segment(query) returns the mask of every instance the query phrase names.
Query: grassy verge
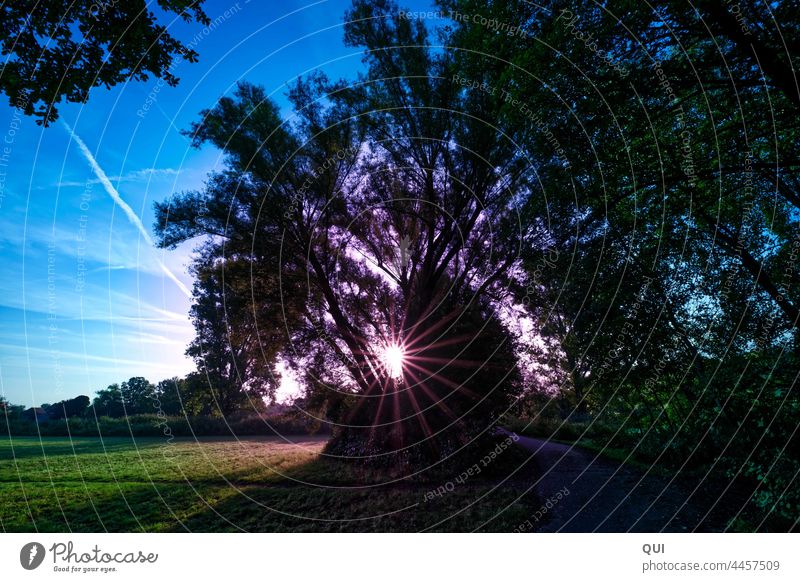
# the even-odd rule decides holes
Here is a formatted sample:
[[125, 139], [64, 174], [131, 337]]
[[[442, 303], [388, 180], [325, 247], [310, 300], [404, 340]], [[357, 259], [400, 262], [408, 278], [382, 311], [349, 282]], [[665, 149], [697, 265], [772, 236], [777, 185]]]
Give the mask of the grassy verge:
[[57, 438], [3, 437], [0, 441], [0, 526], [3, 531], [363, 531], [510, 531], [526, 520], [540, 503], [530, 491], [532, 465], [525, 454], [513, 448], [503, 452], [479, 473], [458, 480], [480, 457], [460, 459], [402, 480], [385, 470], [371, 469], [322, 456], [325, 437], [294, 437], [292, 443], [277, 437], [174, 439], [170, 445], [160, 438]]

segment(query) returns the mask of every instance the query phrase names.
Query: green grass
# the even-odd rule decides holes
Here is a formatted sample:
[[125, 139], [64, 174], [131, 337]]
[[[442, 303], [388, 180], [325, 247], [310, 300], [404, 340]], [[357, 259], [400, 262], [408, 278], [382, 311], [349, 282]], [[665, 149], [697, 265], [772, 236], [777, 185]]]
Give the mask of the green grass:
[[[0, 436], [0, 528], [4, 531], [78, 532], [119, 531], [416, 531], [431, 529], [437, 531], [510, 531], [527, 519], [540, 505], [533, 493], [525, 493], [531, 482], [532, 465], [521, 451], [507, 450], [491, 466], [462, 484], [455, 483], [451, 491], [426, 502], [425, 493], [452, 480], [478, 459], [473, 458], [402, 480], [385, 470], [370, 469], [321, 456], [326, 437], [294, 437], [291, 443], [276, 437], [176, 439], [168, 445], [163, 438], [45, 438]], [[522, 465], [521, 469], [499, 486], [500, 482]]]

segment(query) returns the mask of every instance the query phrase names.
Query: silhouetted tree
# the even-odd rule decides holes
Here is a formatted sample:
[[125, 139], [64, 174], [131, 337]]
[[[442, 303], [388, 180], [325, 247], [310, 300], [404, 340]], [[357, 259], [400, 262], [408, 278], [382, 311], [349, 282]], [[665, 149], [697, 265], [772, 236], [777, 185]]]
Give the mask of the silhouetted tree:
[[83, 416], [87, 411], [90, 404], [90, 400], [88, 396], [83, 395], [73, 398], [57, 402], [49, 406], [47, 410], [50, 417], [54, 419], [60, 419]]
[[119, 384], [113, 384], [104, 389], [99, 390], [93, 401], [92, 405], [97, 416], [122, 417], [125, 413], [125, 409], [123, 405], [122, 395]]
[[[178, 81], [171, 69], [178, 60], [197, 61], [197, 53], [170, 35], [165, 26], [158, 24], [150, 3], [139, 0], [81, 0], [74, 2], [43, 2], [36, 0], [19, 0], [3, 3], [0, 12], [0, 54], [4, 62], [0, 75], [0, 91], [6, 94], [12, 104], [45, 123], [55, 120], [58, 116], [56, 105], [63, 100], [70, 102], [85, 102], [92, 88], [102, 86], [108, 87], [130, 80], [147, 80], [151, 74], [174, 86]], [[157, 0], [158, 8], [187, 21], [195, 20], [206, 26], [210, 21], [201, 8], [203, 0]]]
[[154, 396], [155, 386], [143, 377], [133, 377], [120, 385], [120, 391], [126, 415], [146, 413], [154, 411], [152, 396]]
[[[201, 192], [185, 193], [157, 206], [157, 234], [166, 248], [195, 237], [202, 237], [193, 314], [199, 338], [192, 348], [210, 370], [222, 370], [243, 389], [271, 379], [278, 357], [304, 373], [310, 395], [339, 424], [331, 449], [364, 456], [399, 450], [407, 458], [444, 454], [487, 432], [518, 389], [514, 339], [502, 322], [501, 311], [522, 288], [515, 283], [522, 233], [515, 206], [526, 194], [526, 164], [511, 140], [477, 117], [483, 102], [453, 85], [451, 56], [428, 49], [426, 28], [398, 16], [376, 18], [372, 3], [357, 1], [345, 20], [346, 43], [364, 48], [369, 77], [354, 87], [316, 75], [298, 82], [289, 93], [297, 114], [296, 124], [285, 123], [263, 89], [242, 82], [233, 97], [222, 98], [188, 133], [197, 147], [207, 142], [225, 150], [227, 165]], [[396, 343], [406, 352], [401, 377], [391, 377], [383, 352]]]
[[163, 380], [156, 385], [152, 398], [153, 411], [158, 412], [159, 408], [165, 415], [179, 415], [184, 413], [184, 401], [187, 397], [186, 384], [186, 380], [176, 377]]

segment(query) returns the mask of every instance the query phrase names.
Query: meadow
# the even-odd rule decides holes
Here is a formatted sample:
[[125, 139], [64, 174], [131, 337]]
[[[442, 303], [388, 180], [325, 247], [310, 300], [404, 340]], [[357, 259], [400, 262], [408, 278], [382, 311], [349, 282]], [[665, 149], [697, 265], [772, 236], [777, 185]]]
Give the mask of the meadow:
[[[261, 532], [310, 531], [510, 531], [526, 520], [540, 504], [534, 493], [528, 492], [534, 468], [525, 453], [513, 448], [501, 454], [490, 470], [457, 482], [456, 478], [475, 462], [474, 455], [411, 477], [397, 476], [384, 469], [369, 469], [322, 455], [327, 436], [225, 438], [221, 437], [179, 438], [169, 441], [162, 438], [136, 437], [85, 438], [3, 436], [0, 441], [0, 529], [9, 532], [179, 532], [256, 531]], [[430, 492], [446, 486], [447, 491], [433, 496]]]

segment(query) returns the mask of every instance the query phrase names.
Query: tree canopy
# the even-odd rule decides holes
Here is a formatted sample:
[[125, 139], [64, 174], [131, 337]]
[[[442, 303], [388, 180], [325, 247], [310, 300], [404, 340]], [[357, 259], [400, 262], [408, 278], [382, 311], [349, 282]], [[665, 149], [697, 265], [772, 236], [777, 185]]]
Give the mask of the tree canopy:
[[[171, 86], [179, 81], [173, 73], [174, 63], [184, 60], [195, 63], [198, 55], [195, 50], [184, 45], [167, 32], [167, 27], [159, 23], [151, 5], [142, 0], [80, 0], [73, 2], [42, 2], [38, 0], [18, 0], [0, 5], [0, 55], [4, 59], [0, 76], [0, 89], [14, 106], [48, 124], [58, 117], [57, 103], [63, 102], [86, 102], [91, 88], [103, 86], [107, 88], [128, 80], [147, 80], [150, 75], [163, 79]], [[158, 8], [185, 20], [208, 24], [209, 20], [201, 8], [202, 0], [157, 0]]]
[[[187, 132], [197, 146], [208, 142], [226, 151], [227, 169], [213, 177], [204, 191], [185, 193], [157, 206], [157, 229], [162, 246], [172, 246], [196, 236], [204, 239], [195, 267], [197, 277], [194, 314], [198, 337], [189, 351], [217, 383], [235, 382], [247, 394], [260, 395], [276, 386], [273, 371], [279, 357], [303, 373], [311, 398], [341, 426], [343, 443], [352, 437], [364, 444], [360, 452], [457, 445], [486, 428], [485, 419], [497, 418], [510, 404], [519, 385], [514, 340], [500, 314], [519, 287], [514, 270], [526, 232], [520, 227], [517, 205], [526, 179], [526, 165], [509, 136], [498, 134], [487, 121], [475, 115], [483, 100], [452, 85], [452, 58], [429, 49], [425, 27], [402, 18], [371, 19], [372, 4], [356, 2], [344, 28], [347, 43], [366, 48], [367, 74], [353, 85], [314, 75], [298, 82], [289, 94], [296, 117], [286, 122], [261, 88], [242, 82], [233, 96], [224, 98]], [[406, 352], [402, 378], [391, 378], [382, 357], [387, 347], [396, 345]]]
[[[800, 197], [797, 60], [797, 2], [683, 3], [569, 2], [486, 4], [469, 0], [440, 1], [444, 10], [461, 15], [449, 39], [466, 77], [483, 86], [499, 88], [506, 104], [497, 119], [499, 127], [527, 125], [531, 137], [520, 142], [538, 166], [542, 195], [530, 199], [523, 221], [543, 226], [553, 247], [526, 255], [527, 270], [536, 278], [533, 298], [541, 340], [536, 357], [561, 372], [555, 376], [570, 419], [591, 418], [590, 428], [605, 423], [615, 444], [678, 467], [723, 467], [729, 479], [745, 482], [760, 505], [788, 516], [794, 498], [786, 489], [798, 473], [796, 420], [800, 411], [797, 388], [800, 348]], [[525, 34], [499, 34], [482, 21], [503, 23]], [[553, 158], [556, 145], [570, 163], [567, 169]]]
[[[800, 97], [795, 76], [797, 2], [738, 2], [738, 12], [714, 2], [644, 4], [630, 3], [440, 0], [452, 22], [434, 32], [427, 22], [385, 0], [356, 0], [345, 16], [345, 42], [363, 50], [364, 73], [347, 82], [313, 74], [297, 82], [288, 93], [295, 113], [285, 120], [262, 88], [245, 82], [202, 114], [187, 132], [197, 147], [208, 143], [225, 152], [226, 166], [199, 192], [184, 192], [157, 206], [156, 231], [164, 248], [198, 239], [193, 316], [198, 335], [189, 350], [202, 373], [221, 391], [217, 406], [272, 394], [277, 384], [276, 365], [285, 361], [304, 382], [306, 414], [321, 416], [338, 428], [328, 452], [349, 457], [440, 457], [494, 428], [502, 416], [546, 395], [564, 420], [608, 427], [615, 443], [679, 466], [715, 464], [761, 493], [760, 503], [792, 506], [785, 489], [797, 473], [795, 422], [800, 406], [796, 390], [800, 347], [800, 178], [798, 128]], [[399, 375], [385, 359], [398, 349], [403, 355]], [[766, 432], [739, 430], [744, 422], [753, 422]]]

